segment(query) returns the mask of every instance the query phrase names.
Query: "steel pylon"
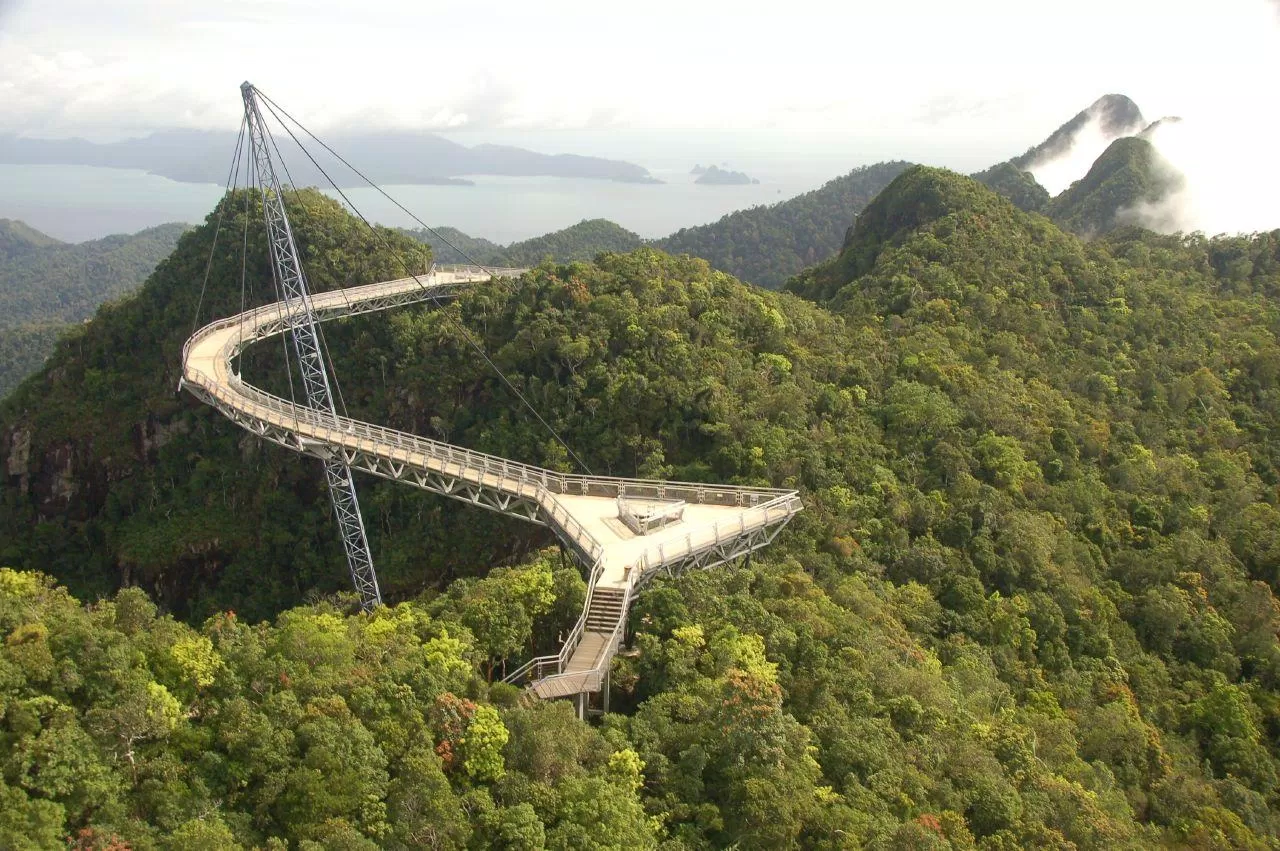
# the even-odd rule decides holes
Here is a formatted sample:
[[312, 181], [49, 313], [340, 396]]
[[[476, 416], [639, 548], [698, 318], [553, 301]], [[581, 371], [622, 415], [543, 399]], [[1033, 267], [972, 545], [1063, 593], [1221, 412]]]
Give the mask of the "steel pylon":
[[[329, 414], [338, 423], [328, 369], [320, 344], [312, 302], [292, 230], [285, 210], [282, 190], [270, 153], [271, 142], [260, 111], [254, 87], [247, 81], [241, 87], [253, 163], [262, 195], [265, 223], [274, 271], [291, 319], [290, 334], [310, 409]], [[331, 457], [324, 461], [328, 490], [341, 535], [352, 580], [366, 611], [382, 603], [351, 469], [341, 457]]]

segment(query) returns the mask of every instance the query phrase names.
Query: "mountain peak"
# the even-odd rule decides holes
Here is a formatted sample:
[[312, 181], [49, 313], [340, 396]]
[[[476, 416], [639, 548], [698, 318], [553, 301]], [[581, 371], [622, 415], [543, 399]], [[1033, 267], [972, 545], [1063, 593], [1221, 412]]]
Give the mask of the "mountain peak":
[[825, 302], [846, 284], [872, 270], [882, 253], [905, 242], [915, 233], [952, 214], [971, 211], [993, 218], [1010, 215], [1014, 210], [1009, 202], [974, 179], [945, 169], [914, 165], [898, 176], [868, 205], [849, 230], [840, 255], [829, 263], [809, 270], [788, 283], [787, 289], [811, 300]]
[[946, 169], [924, 166], [914, 166], [901, 174], [867, 206], [850, 230], [840, 256], [854, 277], [868, 271], [883, 248], [896, 242], [903, 236], [955, 211], [972, 207], [987, 200], [981, 186], [976, 181]]
[[1099, 122], [1105, 133], [1122, 133], [1130, 128], [1146, 123], [1141, 110], [1133, 100], [1122, 94], [1106, 94], [1096, 100], [1084, 113]]
[[1011, 161], [1021, 170], [1034, 171], [1036, 167], [1069, 154], [1076, 145], [1082, 134], [1089, 128], [1094, 128], [1107, 141], [1139, 132], [1145, 126], [1146, 122], [1137, 104], [1127, 96], [1120, 94], [1105, 94], [1061, 126], [1041, 143]]
[[1141, 208], [1155, 204], [1180, 188], [1185, 179], [1159, 153], [1149, 140], [1135, 135], [1114, 140], [1083, 177], [1050, 203], [1049, 215], [1062, 226], [1084, 236], [1090, 236], [1111, 230], [1120, 225], [1136, 223]]
[[0, 218], [0, 259], [26, 254], [41, 248], [60, 244], [60, 241], [33, 228], [20, 220]]

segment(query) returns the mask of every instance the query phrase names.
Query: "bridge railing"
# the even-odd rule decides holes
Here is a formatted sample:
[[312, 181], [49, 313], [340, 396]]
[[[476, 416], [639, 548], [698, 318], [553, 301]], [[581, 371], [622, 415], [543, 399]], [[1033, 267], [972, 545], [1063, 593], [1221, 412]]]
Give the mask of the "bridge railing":
[[[541, 486], [555, 494], [609, 497], [649, 498], [731, 506], [754, 506], [781, 496], [794, 495], [796, 491], [737, 486], [578, 475], [558, 472], [405, 432], [303, 407], [255, 387], [233, 375], [228, 383], [235, 393], [223, 396], [223, 401], [245, 413], [254, 414], [243, 404], [237, 404], [237, 397], [275, 412], [281, 417], [299, 427], [305, 422], [313, 433], [306, 436], [325, 438], [337, 444], [351, 443], [348, 438], [369, 440], [385, 446], [419, 454], [496, 478], [495, 482], [483, 482], [526, 498], [534, 495], [517, 484]], [[209, 390], [223, 385], [201, 372], [188, 370], [184, 380]], [[378, 447], [357, 445], [353, 448], [376, 452]]]
[[562, 484], [554, 472], [414, 435], [300, 406], [248, 384], [234, 375], [225, 386], [200, 373], [192, 372], [185, 380], [242, 413], [318, 442], [365, 451], [399, 462], [447, 475], [455, 475], [475, 484], [492, 487], [536, 503], [547, 517], [583, 551], [589, 561], [597, 561], [603, 556], [604, 546], [554, 498]]
[[[344, 417], [332, 418], [253, 388], [260, 402], [298, 421], [335, 423], [341, 431], [384, 440], [390, 445], [404, 447], [510, 479], [541, 485], [556, 493], [587, 496], [646, 498], [662, 501], [679, 500], [692, 504], [751, 506], [785, 494], [795, 494], [793, 490], [566, 474], [459, 447], [446, 443]], [[238, 353], [242, 343], [263, 339], [257, 332], [261, 326], [283, 322], [288, 316], [278, 303], [250, 310], [237, 316], [217, 321], [201, 329], [184, 345], [184, 374], [191, 344], [217, 331], [243, 324], [252, 327], [254, 332], [228, 339], [221, 353], [228, 361]], [[313, 297], [314, 306], [319, 310], [332, 311], [331, 319], [357, 308], [360, 301], [384, 297], [396, 291], [411, 292], [420, 286], [411, 278], [339, 291], [330, 291]], [[253, 386], [235, 378], [238, 387], [247, 389]], [[273, 330], [277, 334], [286, 329], [286, 325]]]
[[[566, 654], [563, 649], [559, 657], [539, 657], [544, 660], [558, 659], [555, 669], [538, 676], [536, 663], [540, 660], [534, 660], [521, 667], [526, 671], [534, 671], [534, 684], [551, 685], [558, 681], [571, 681], [577, 691], [597, 692], [603, 688], [605, 676], [623, 640], [632, 594], [637, 581], [633, 578], [626, 580], [620, 613], [611, 633], [606, 638], [600, 652], [591, 668], [570, 672], [565, 670], [581, 637], [587, 618], [586, 610], [575, 629], [578, 640], [573, 643], [573, 649]], [[514, 677], [503, 680], [512, 683], [520, 681]], [[546, 672], [550, 666], [545, 664], [540, 668]]]
[[[778, 498], [797, 495], [792, 490], [631, 479], [619, 477], [592, 477], [558, 472], [405, 432], [341, 416], [336, 417], [294, 404], [233, 377], [231, 383], [241, 396], [273, 411], [290, 422], [309, 424], [312, 437], [342, 445], [357, 439], [354, 448], [378, 453], [378, 445], [432, 458], [457, 469], [458, 476], [473, 472], [477, 484], [489, 485], [524, 498], [534, 498], [537, 494], [520, 485], [546, 488], [551, 494], [588, 496], [673, 499], [689, 503], [752, 507], [776, 502]], [[557, 519], [573, 519], [561, 508]], [[362, 445], [362, 439], [376, 445]], [[413, 464], [410, 459], [396, 459]]]
[[529, 271], [529, 267], [514, 267], [484, 266], [476, 264], [433, 264], [430, 271], [454, 274], [463, 274], [479, 276], [490, 275], [494, 277], [518, 277]]
[[[289, 329], [291, 316], [278, 302], [206, 325], [186, 342], [183, 351], [183, 380], [241, 414], [318, 443], [371, 454], [385, 460], [459, 478], [533, 502], [594, 564], [587, 599], [580, 619], [557, 655], [532, 659], [505, 679], [586, 676], [599, 688], [604, 668], [621, 638], [626, 608], [610, 639], [610, 649], [593, 671], [565, 674], [565, 668], [581, 640], [594, 589], [603, 570], [604, 547], [556, 500], [556, 495], [625, 498], [745, 507], [735, 524], [715, 523], [709, 528], [646, 550], [625, 576], [627, 601], [634, 587], [658, 570], [752, 530], [785, 520], [801, 508], [795, 490], [566, 474], [295, 404], [244, 382], [229, 366], [244, 345]], [[429, 288], [413, 278], [318, 294], [312, 302], [318, 316], [327, 319], [359, 312], [364, 305], [421, 291], [424, 297], [452, 294], [455, 282], [444, 282], [434, 273]], [[215, 356], [228, 367], [226, 384], [190, 364], [191, 347], [208, 336], [238, 326], [245, 332], [226, 339]]]
[[728, 541], [742, 538], [749, 531], [765, 528], [790, 518], [801, 510], [802, 504], [797, 494], [793, 492], [781, 495], [769, 501], [745, 510], [739, 514], [736, 522], [718, 521], [691, 531], [682, 538], [666, 541], [643, 551], [633, 571], [637, 576], [637, 582], [641, 582], [668, 565], [678, 563], [707, 550], [713, 549]]
[[[359, 312], [362, 303], [374, 301], [397, 294], [421, 294], [422, 299], [452, 297], [456, 290], [476, 281], [470, 278], [444, 281], [438, 279], [433, 270], [423, 275], [311, 294], [312, 307], [317, 319], [323, 321]], [[259, 328], [276, 323], [287, 323], [269, 333], [280, 333], [290, 327], [287, 321], [291, 315], [305, 315], [301, 310], [290, 312], [282, 302], [274, 302], [214, 321], [203, 327], [187, 340], [183, 349], [183, 362], [185, 366], [191, 346], [208, 335], [227, 328], [242, 325], [254, 328], [254, 333], [240, 336], [245, 345], [268, 336], [257, 333]], [[526, 270], [502, 269], [499, 273], [518, 273]], [[240, 352], [238, 346], [231, 356]]]
[[604, 568], [602, 560], [597, 560], [587, 582], [588, 588], [579, 618], [569, 635], [563, 641], [557, 654], [540, 656], [529, 660], [512, 672], [503, 677], [503, 682], [514, 684], [526, 680], [541, 680], [549, 676], [557, 675], [564, 671], [582, 639], [595, 591]]

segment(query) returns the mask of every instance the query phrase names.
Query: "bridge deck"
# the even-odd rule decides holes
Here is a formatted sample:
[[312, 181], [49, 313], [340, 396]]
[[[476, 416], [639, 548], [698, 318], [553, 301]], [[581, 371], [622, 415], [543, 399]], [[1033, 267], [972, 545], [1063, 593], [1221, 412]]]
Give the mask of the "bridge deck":
[[665, 553], [682, 551], [691, 544], [710, 542], [721, 529], [738, 531], [743, 510], [740, 506], [698, 504], [686, 506], [682, 520], [644, 535], [636, 535], [617, 518], [617, 507], [615, 498], [568, 495], [557, 495], [557, 500], [604, 548], [604, 570], [598, 584], [606, 587], [623, 588], [631, 573], [645, 564], [657, 565], [666, 563]]
[[[184, 347], [183, 385], [246, 429], [291, 449], [324, 458], [340, 457], [349, 466], [549, 526], [593, 571], [594, 587], [621, 589], [628, 600], [633, 589], [661, 570], [673, 571], [718, 564], [765, 545], [802, 508], [795, 491], [563, 474], [298, 405], [246, 384], [234, 370], [233, 361], [248, 344], [288, 330], [297, 319], [280, 302], [215, 322], [198, 331]], [[452, 298], [461, 287], [490, 279], [488, 270], [434, 270], [427, 275], [311, 295], [313, 313], [321, 320], [381, 310], [434, 298]], [[616, 641], [601, 633], [585, 630], [586, 610], [571, 641], [556, 662], [557, 673], [534, 684], [542, 697], [599, 690], [602, 670], [616, 649]], [[618, 496], [686, 501], [681, 520], [639, 536], [618, 519]], [[497, 270], [505, 275], [525, 270]]]

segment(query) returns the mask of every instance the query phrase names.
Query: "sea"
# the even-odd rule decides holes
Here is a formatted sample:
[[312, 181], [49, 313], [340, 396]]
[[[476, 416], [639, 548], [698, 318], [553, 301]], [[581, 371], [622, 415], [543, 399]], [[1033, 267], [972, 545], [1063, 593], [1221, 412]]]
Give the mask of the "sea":
[[[611, 157], [644, 165], [662, 184], [634, 184], [576, 178], [467, 176], [473, 186], [388, 185], [381, 188], [430, 227], [446, 225], [503, 244], [540, 235], [592, 218], [607, 218], [649, 239], [664, 236], [681, 228], [712, 222], [735, 210], [776, 203], [818, 187], [860, 165], [897, 157], [974, 170], [996, 161], [989, 153], [957, 152], [869, 136], [780, 133], [672, 133], [602, 130], [594, 131], [494, 131], [448, 134], [462, 144], [490, 143], [516, 145], [549, 153], [571, 153]], [[130, 233], [165, 222], [203, 222], [224, 192], [224, 186], [178, 182], [139, 170], [62, 165], [0, 165], [0, 217], [18, 219], [60, 240], [77, 242], [116, 233]], [[415, 222], [371, 188], [344, 189], [353, 204], [371, 220], [390, 226], [417, 227]], [[760, 183], [729, 186], [697, 185], [692, 167], [713, 164], [747, 173]]]

